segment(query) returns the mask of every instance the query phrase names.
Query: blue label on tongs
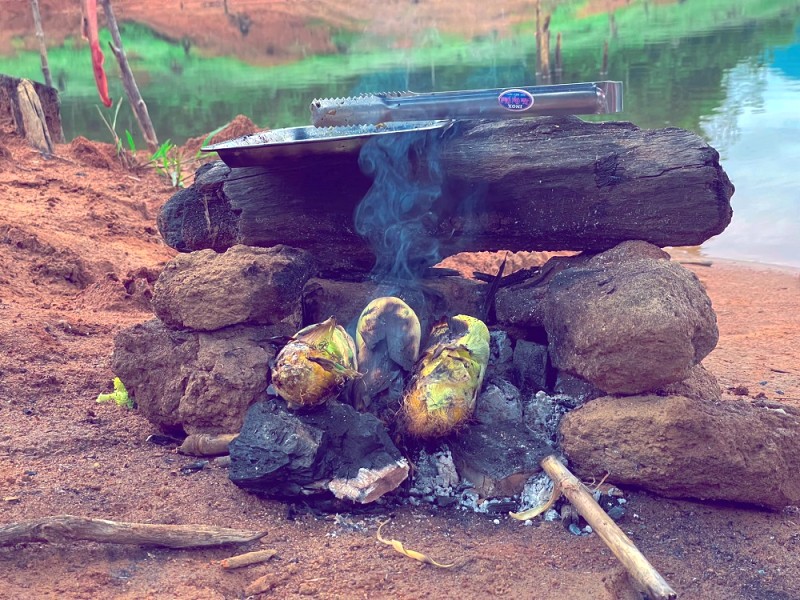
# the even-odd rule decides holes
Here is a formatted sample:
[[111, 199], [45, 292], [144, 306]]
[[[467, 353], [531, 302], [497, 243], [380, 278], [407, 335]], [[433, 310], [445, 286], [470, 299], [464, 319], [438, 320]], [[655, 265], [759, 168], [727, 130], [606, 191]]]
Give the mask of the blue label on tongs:
[[525, 111], [531, 108], [534, 103], [534, 98], [529, 92], [523, 89], [505, 89], [498, 97], [498, 101], [501, 107], [507, 110], [516, 112], [521, 111]]

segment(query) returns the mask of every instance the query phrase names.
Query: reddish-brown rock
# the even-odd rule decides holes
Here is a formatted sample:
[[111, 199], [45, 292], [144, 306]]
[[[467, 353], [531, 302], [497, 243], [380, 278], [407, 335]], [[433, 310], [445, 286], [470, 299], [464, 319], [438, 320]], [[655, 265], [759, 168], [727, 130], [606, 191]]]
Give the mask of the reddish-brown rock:
[[585, 478], [608, 476], [608, 480], [619, 485], [637, 486], [665, 496], [746, 503], [777, 509], [800, 504], [800, 479], [796, 478], [800, 467], [800, 411], [787, 405], [704, 401], [674, 395], [665, 397], [648, 395], [631, 397], [604, 397], [591, 401], [565, 416], [560, 424], [561, 443], [574, 471]]

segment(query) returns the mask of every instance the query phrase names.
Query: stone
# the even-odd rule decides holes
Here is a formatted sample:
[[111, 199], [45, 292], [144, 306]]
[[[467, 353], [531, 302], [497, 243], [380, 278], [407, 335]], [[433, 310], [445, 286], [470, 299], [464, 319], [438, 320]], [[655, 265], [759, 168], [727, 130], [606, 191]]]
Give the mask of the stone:
[[259, 248], [236, 245], [221, 254], [208, 250], [178, 255], [165, 266], [155, 285], [152, 303], [154, 311], [161, 320], [173, 329], [187, 328], [196, 330], [210, 331], [242, 323], [268, 325], [287, 323], [297, 330], [300, 326], [301, 310], [300, 298], [303, 286], [315, 273], [314, 261], [306, 251], [284, 246]]
[[701, 363], [691, 368], [687, 378], [678, 382], [670, 384], [659, 390], [659, 395], [675, 395], [682, 396], [698, 400], [714, 401], [722, 399], [722, 391], [714, 375], [703, 367]]
[[514, 347], [513, 362], [514, 383], [525, 394], [531, 394], [548, 389], [548, 349], [546, 345], [519, 339]]
[[538, 331], [544, 327], [544, 301], [549, 284], [557, 274], [564, 270], [584, 264], [591, 258], [592, 253], [582, 253], [571, 256], [554, 256], [541, 266], [537, 274], [531, 277], [522, 283], [502, 288], [497, 292], [495, 302], [495, 312], [498, 324], [518, 339], [528, 339], [534, 341], [539, 341], [545, 337]]
[[237, 486], [266, 496], [285, 499], [332, 493], [338, 497], [360, 502], [371, 502], [397, 487], [408, 476], [408, 464], [392, 442], [382, 424], [374, 416], [360, 413], [348, 405], [337, 402], [329, 402], [310, 411], [289, 411], [284, 400], [271, 396], [252, 405], [248, 411], [240, 434], [229, 446], [231, 461], [229, 477]]
[[476, 404], [476, 410], [474, 418], [483, 423], [487, 424], [520, 421], [523, 414], [520, 390], [508, 381], [498, 379], [484, 385], [483, 389], [480, 394], [480, 399]]
[[581, 378], [610, 394], [635, 394], [658, 389], [687, 378], [692, 367], [698, 364], [716, 345], [718, 338], [716, 319], [710, 300], [696, 276], [678, 264], [662, 258], [649, 257], [654, 251], [649, 245], [629, 245], [593, 257], [584, 265], [561, 271], [550, 283], [544, 302], [544, 322], [548, 337], [550, 357], [554, 366]]
[[247, 407], [264, 393], [269, 383], [269, 362], [277, 355], [270, 339], [277, 335], [289, 335], [293, 333], [285, 326], [237, 326], [208, 333], [170, 330], [158, 319], [124, 329], [116, 336], [111, 368], [134, 396], [139, 411], [150, 421], [166, 432], [183, 430], [187, 433], [235, 433], [240, 429]]
[[558, 371], [553, 389], [554, 394], [570, 396], [576, 400], [576, 406], [593, 399], [606, 395], [606, 392], [597, 388], [589, 382], [563, 371]]
[[513, 342], [510, 337], [505, 331], [499, 330], [492, 330], [490, 333], [490, 353], [489, 360], [485, 376], [485, 381], [491, 381], [495, 379], [511, 379], [514, 366], [513, 362], [514, 348]]
[[472, 483], [477, 493], [484, 498], [515, 495], [520, 494], [529, 477], [542, 470], [538, 462], [553, 450], [546, 438], [531, 430], [520, 417], [519, 392], [512, 384], [506, 382], [502, 387], [490, 384], [477, 398], [474, 416], [474, 422], [448, 440], [454, 462], [461, 477]]
[[561, 445], [575, 473], [586, 480], [607, 475], [609, 481], [621, 486], [635, 486], [669, 497], [744, 503], [775, 509], [800, 504], [800, 480], [797, 475], [800, 465], [800, 410], [787, 405], [750, 403], [743, 401], [716, 402], [674, 395], [665, 397], [650, 395], [619, 397], [606, 396], [592, 401], [566, 415], [560, 425]]

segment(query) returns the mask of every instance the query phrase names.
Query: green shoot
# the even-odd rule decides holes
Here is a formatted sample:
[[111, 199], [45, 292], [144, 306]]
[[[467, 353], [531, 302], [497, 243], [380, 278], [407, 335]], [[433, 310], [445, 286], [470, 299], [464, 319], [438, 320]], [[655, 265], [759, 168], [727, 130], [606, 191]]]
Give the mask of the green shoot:
[[125, 132], [126, 137], [128, 145], [128, 147], [131, 153], [135, 153], [136, 151], [136, 147], [135, 142], [132, 135], [130, 131], [126, 129]]
[[119, 377], [115, 377], [113, 383], [114, 391], [110, 393], [101, 393], [98, 397], [96, 402], [101, 403], [113, 401], [119, 406], [131, 409], [135, 406], [133, 398], [128, 393], [124, 385]]

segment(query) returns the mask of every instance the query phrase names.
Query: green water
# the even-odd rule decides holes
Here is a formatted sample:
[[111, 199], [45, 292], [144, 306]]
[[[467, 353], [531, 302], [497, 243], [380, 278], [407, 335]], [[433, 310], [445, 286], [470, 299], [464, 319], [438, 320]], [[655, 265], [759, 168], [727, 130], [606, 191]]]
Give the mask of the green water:
[[[733, 198], [735, 219], [724, 233], [703, 246], [710, 255], [800, 266], [800, 194], [795, 171], [800, 157], [800, 0], [686, 0], [665, 5], [639, 1], [610, 13], [578, 18], [583, 2], [561, 1], [552, 13], [551, 32], [563, 34], [563, 82], [616, 79], [625, 83], [625, 113], [610, 118], [630, 120], [642, 127], [678, 126], [698, 132], [720, 151], [722, 162], [737, 190]], [[406, 50], [391, 49], [391, 41], [370, 37], [368, 24], [357, 32], [334, 29], [323, 21], [312, 25], [332, 31], [340, 52], [273, 67], [252, 66], [231, 56], [210, 57], [168, 40], [135, 23], [123, 23], [122, 34], [128, 55], [160, 140], [170, 138], [177, 143], [212, 130], [239, 114], [247, 115], [260, 126], [275, 128], [309, 124], [308, 103], [315, 97], [347, 96], [362, 92], [410, 89], [417, 92], [526, 85], [535, 83], [534, 22], [528, 18], [510, 35], [469, 39], [453, 38], [429, 29], [410, 32], [416, 43]], [[62, 114], [66, 138], [82, 135], [95, 139], [111, 139], [95, 108], [101, 105], [96, 95], [86, 43], [69, 40], [61, 47], [49, 49], [51, 73], [62, 94]], [[0, 58], [0, 73], [41, 79], [38, 52], [22, 52]], [[124, 95], [114, 60], [106, 61], [112, 97]], [[118, 121], [118, 131], [137, 127], [125, 105]], [[603, 42], [609, 41], [608, 73], [600, 74]]]

